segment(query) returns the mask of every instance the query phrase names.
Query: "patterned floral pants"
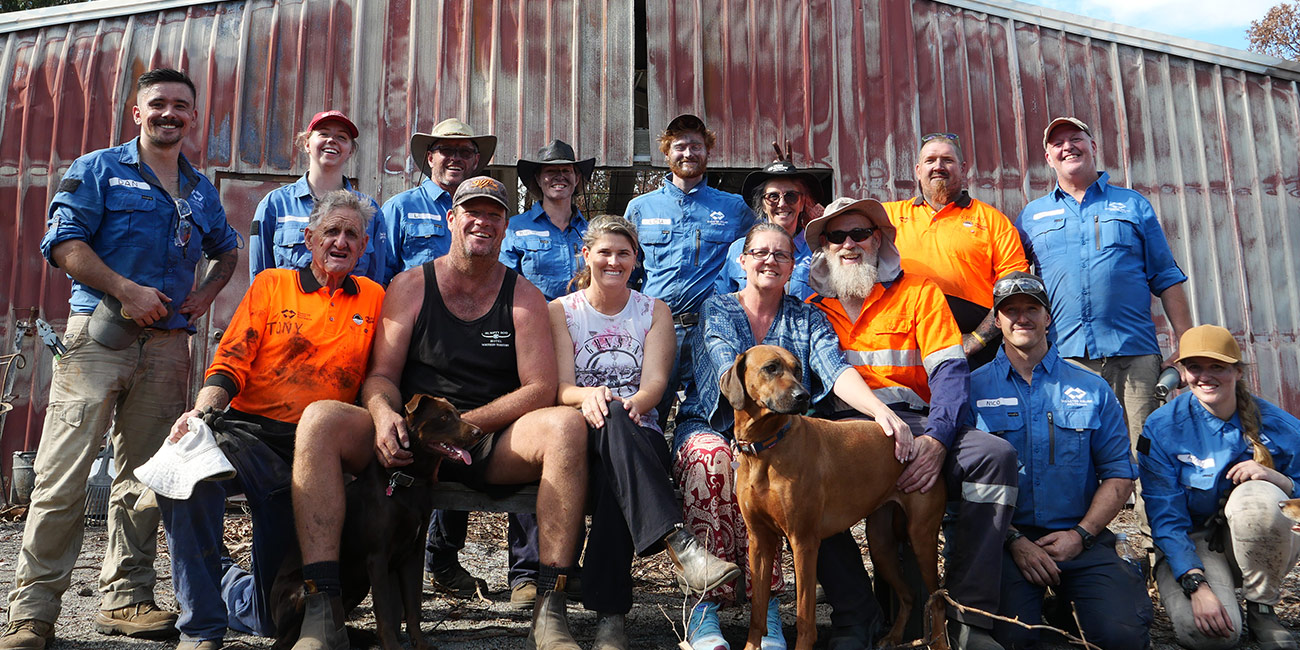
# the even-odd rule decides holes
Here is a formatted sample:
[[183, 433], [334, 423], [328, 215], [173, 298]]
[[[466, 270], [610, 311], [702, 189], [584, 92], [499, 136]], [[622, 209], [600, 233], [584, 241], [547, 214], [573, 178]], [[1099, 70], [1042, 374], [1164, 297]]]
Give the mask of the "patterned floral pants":
[[[712, 431], [690, 436], [677, 452], [674, 464], [674, 473], [683, 495], [683, 520], [686, 527], [717, 557], [737, 564], [743, 569], [747, 596], [752, 595], [747, 530], [737, 502], [732, 450], [728, 440]], [[726, 604], [736, 602], [736, 583], [731, 582], [704, 595], [705, 600]], [[781, 568], [781, 556], [778, 551], [772, 581], [772, 594], [784, 593], [785, 581]]]

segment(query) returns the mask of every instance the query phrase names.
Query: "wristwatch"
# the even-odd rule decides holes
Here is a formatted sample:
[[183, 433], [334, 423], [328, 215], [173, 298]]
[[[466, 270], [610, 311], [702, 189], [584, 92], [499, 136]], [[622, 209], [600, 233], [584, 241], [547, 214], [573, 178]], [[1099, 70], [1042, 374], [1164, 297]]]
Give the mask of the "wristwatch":
[[1017, 540], [1025, 536], [1024, 534], [1014, 528], [1007, 531], [1004, 542], [1004, 547], [1008, 548]]
[[1208, 584], [1208, 579], [1201, 573], [1189, 572], [1180, 577], [1178, 581], [1185, 595], [1189, 598], [1197, 591], [1202, 584]]
[[1092, 548], [1096, 542], [1096, 537], [1090, 533], [1080, 525], [1076, 525], [1072, 529], [1080, 535], [1082, 542], [1083, 549], [1087, 550]]

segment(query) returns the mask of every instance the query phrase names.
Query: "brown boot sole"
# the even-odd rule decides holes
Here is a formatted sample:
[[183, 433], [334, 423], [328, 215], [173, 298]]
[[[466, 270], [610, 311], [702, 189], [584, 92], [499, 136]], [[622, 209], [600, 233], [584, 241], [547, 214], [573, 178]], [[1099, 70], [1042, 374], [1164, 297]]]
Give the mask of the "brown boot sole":
[[94, 629], [101, 634], [108, 635], [121, 635], [133, 638], [152, 640], [158, 640], [174, 638], [180, 634], [173, 623], [141, 625], [107, 617], [97, 613], [94, 622]]

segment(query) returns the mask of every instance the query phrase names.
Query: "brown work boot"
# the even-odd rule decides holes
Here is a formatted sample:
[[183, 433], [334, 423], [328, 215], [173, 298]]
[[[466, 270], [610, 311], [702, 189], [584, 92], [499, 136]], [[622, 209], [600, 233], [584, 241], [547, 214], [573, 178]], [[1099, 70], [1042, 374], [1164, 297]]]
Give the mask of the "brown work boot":
[[176, 650], [221, 650], [223, 646], [223, 639], [197, 640], [189, 640], [183, 639], [177, 645]]
[[445, 592], [457, 598], [472, 598], [476, 596], [484, 597], [488, 592], [487, 582], [472, 575], [462, 566], [457, 562], [447, 567], [430, 570], [425, 572], [426, 581], [436, 591]]
[[536, 602], [532, 625], [527, 638], [525, 647], [529, 650], [582, 650], [571, 634], [567, 622], [567, 597], [564, 591], [566, 577], [562, 576], [557, 579], [556, 589], [539, 594]]
[[736, 564], [722, 560], [707, 551], [691, 533], [684, 528], [679, 528], [664, 539], [668, 552], [677, 574], [678, 585], [687, 594], [708, 592], [741, 576], [741, 570]]
[[26, 619], [17, 621], [11, 621], [0, 636], [0, 650], [44, 650], [54, 639], [53, 624], [35, 619]]
[[317, 590], [314, 581], [305, 581], [304, 611], [299, 638], [293, 646], [291, 650], [350, 650], [350, 645], [346, 630], [341, 599]]
[[130, 637], [146, 639], [163, 639], [173, 637], [178, 634], [176, 626], [177, 614], [159, 608], [150, 600], [111, 610], [100, 610], [96, 615], [93, 626], [99, 633], [107, 635], [124, 635]]
[[518, 583], [511, 589], [510, 606], [512, 609], [525, 611], [534, 608], [537, 595], [537, 589], [536, 582], [532, 580], [526, 580]]
[[1251, 638], [1257, 641], [1262, 650], [1297, 650], [1298, 646], [1296, 641], [1289, 631], [1280, 622], [1272, 606], [1255, 602], [1247, 601], [1247, 617], [1246, 624]]

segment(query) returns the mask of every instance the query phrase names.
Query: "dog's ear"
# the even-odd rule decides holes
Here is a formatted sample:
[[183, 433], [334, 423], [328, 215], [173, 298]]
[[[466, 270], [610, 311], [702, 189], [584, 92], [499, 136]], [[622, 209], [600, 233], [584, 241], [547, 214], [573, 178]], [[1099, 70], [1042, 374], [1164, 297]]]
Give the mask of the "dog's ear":
[[746, 396], [744, 381], [746, 353], [738, 354], [732, 366], [720, 379], [720, 387], [722, 395], [726, 398], [733, 408], [739, 410], [744, 408]]
[[405, 413], [408, 415], [415, 413], [419, 407], [421, 402], [427, 395], [422, 394], [415, 394], [405, 405]]

